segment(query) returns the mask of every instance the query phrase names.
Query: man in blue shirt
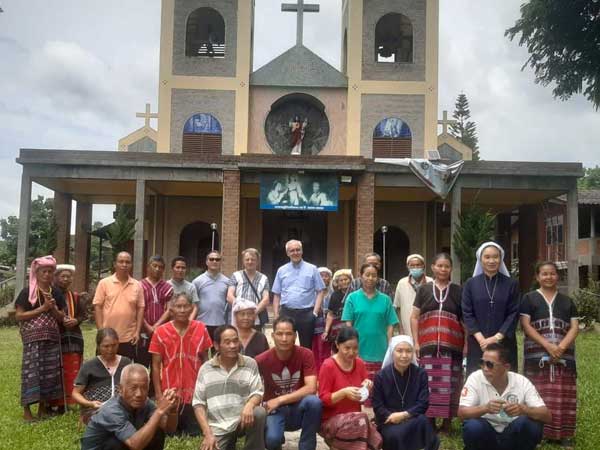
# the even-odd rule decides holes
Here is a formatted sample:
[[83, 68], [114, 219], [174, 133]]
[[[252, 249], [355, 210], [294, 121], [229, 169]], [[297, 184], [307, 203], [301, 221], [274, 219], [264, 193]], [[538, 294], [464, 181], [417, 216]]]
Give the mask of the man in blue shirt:
[[303, 260], [302, 242], [295, 240], [291, 240], [286, 243], [286, 254], [290, 258], [290, 262], [280, 267], [277, 272], [273, 285], [272, 291], [274, 295], [273, 302], [273, 307], [275, 319], [281, 316], [290, 317], [294, 319], [298, 333], [301, 346], [311, 349], [315, 320], [320, 312], [326, 288], [316, 266]]

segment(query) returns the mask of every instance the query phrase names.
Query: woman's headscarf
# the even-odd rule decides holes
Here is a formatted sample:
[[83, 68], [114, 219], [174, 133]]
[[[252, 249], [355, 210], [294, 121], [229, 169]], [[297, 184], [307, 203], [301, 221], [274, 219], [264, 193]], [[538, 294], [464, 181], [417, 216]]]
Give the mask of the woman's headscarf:
[[56, 261], [54, 257], [50, 255], [34, 259], [31, 264], [30, 270], [29, 283], [29, 296], [28, 300], [33, 307], [37, 301], [37, 290], [38, 286], [36, 273], [39, 268], [46, 267], [56, 267]]
[[235, 316], [238, 311], [246, 310], [251, 309], [256, 310], [258, 305], [254, 302], [241, 297], [237, 297], [234, 302], [232, 308], [232, 317], [231, 322], [232, 326], [237, 327], [237, 322]]
[[[414, 342], [412, 337], [407, 335], [395, 335], [390, 341], [382, 365], [382, 369], [389, 365], [393, 363], [393, 353], [397, 345], [402, 343], [406, 343], [410, 345], [414, 350]], [[416, 363], [416, 355], [413, 355], [413, 363]]]
[[73, 274], [75, 274], [76, 270], [76, 266], [69, 264], [58, 264], [56, 267], [55, 274], [57, 275], [64, 271], [68, 271], [72, 273]]
[[484, 273], [483, 266], [481, 261], [483, 252], [486, 248], [491, 246], [497, 248], [500, 253], [500, 263], [499, 272], [509, 277], [511, 276], [504, 262], [505, 251], [500, 245], [492, 241], [489, 241], [482, 244], [478, 249], [476, 253], [476, 263], [473, 274], [473, 277], [477, 276]]
[[332, 278], [332, 283], [331, 281], [332, 286], [337, 289], [337, 279], [341, 276], [345, 276], [349, 278], [351, 283], [353, 281], [353, 277], [351, 269], [338, 269], [334, 274]]
[[424, 265], [426, 264], [425, 259], [422, 255], [418, 254], [410, 254], [406, 259], [406, 264], [408, 265], [411, 259], [417, 259], [421, 261]]

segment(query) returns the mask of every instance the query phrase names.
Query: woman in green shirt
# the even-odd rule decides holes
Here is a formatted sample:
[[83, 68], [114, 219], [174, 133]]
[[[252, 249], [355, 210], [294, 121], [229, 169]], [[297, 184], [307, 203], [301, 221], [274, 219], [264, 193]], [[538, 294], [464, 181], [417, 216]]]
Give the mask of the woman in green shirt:
[[362, 282], [362, 287], [348, 296], [345, 302], [342, 315], [342, 321], [346, 321], [348, 325], [354, 327], [359, 333], [359, 356], [365, 363], [368, 374], [371, 381], [380, 369], [392, 334], [393, 326], [399, 322], [390, 297], [376, 289], [378, 278], [378, 270], [373, 264], [362, 264], [360, 271]]

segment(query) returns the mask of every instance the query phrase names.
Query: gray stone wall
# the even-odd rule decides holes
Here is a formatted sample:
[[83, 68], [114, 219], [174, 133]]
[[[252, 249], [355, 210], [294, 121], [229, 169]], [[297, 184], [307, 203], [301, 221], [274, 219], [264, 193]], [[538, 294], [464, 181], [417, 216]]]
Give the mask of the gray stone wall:
[[409, 125], [412, 135], [412, 151], [413, 157], [422, 157], [424, 145], [424, 117], [425, 99], [423, 95], [389, 95], [379, 94], [375, 95], [367, 94], [362, 94], [361, 122], [361, 156], [372, 158], [372, 148], [373, 132], [376, 126], [381, 120], [391, 117], [396, 117], [401, 119]]
[[157, 142], [152, 139], [146, 136], [136, 141], [128, 146], [127, 149], [128, 152], [157, 152]]
[[207, 113], [213, 115], [220, 122], [222, 129], [222, 154], [234, 154], [234, 148], [235, 100], [235, 91], [223, 91], [180, 89], [173, 89], [172, 93], [171, 112], [171, 129], [170, 144], [172, 153], [182, 153], [182, 144], [183, 128], [186, 121], [195, 114], [200, 113]]
[[[173, 75], [200, 76], [211, 76], [234, 77], [236, 73], [237, 10], [238, 6], [238, 0], [176, 0], [174, 11], [173, 52]], [[221, 14], [225, 23], [225, 40], [226, 50], [224, 58], [197, 57], [189, 57], [185, 56], [186, 40], [186, 26], [188, 16], [199, 7], [211, 7]]]
[[[362, 78], [368, 80], [415, 81], [424, 81], [426, 61], [425, 57], [426, 35], [426, 0], [364, 0], [363, 29], [363, 56]], [[379, 19], [389, 13], [400, 13], [407, 17], [411, 20], [413, 28], [413, 63], [380, 63], [376, 62], [375, 43], [375, 28]]]

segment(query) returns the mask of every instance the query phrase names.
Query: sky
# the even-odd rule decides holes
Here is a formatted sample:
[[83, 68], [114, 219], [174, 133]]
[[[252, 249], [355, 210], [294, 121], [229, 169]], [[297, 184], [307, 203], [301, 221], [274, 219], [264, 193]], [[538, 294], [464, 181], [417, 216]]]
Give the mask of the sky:
[[[18, 214], [21, 167], [15, 161], [20, 148], [47, 148], [93, 150], [116, 150], [118, 140], [143, 125], [143, 120], [135, 117], [149, 101], [157, 109], [160, 30], [160, 0], [77, 0], [0, 0], [0, 82], [0, 193], [0, 217]], [[440, 0], [439, 95], [439, 116], [443, 110], [453, 111], [456, 96], [463, 91], [470, 101], [472, 119], [477, 123], [481, 158], [489, 160], [578, 161], [589, 167], [599, 164], [600, 114], [580, 95], [566, 102], [553, 99], [550, 87], [535, 85], [532, 71], [521, 69], [527, 57], [527, 51], [504, 37], [504, 30], [512, 25], [519, 16], [519, 6], [525, 0]], [[295, 14], [281, 12], [279, 0], [256, 0], [254, 69], [259, 68], [295, 44]], [[321, 6], [320, 13], [305, 14], [304, 44], [335, 67], [340, 68], [341, 0], [312, 0]], [[94, 220], [110, 221], [112, 206], [94, 206]], [[34, 186], [34, 194], [53, 195], [50, 191]]]

